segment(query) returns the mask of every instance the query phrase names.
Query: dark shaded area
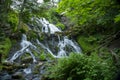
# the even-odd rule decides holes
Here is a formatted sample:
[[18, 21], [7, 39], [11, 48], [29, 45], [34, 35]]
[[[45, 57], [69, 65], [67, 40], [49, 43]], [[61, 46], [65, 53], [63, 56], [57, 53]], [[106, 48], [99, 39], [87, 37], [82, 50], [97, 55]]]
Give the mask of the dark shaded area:
[[115, 80], [120, 80], [120, 72], [119, 72]]
[[[116, 0], [118, 4], [120, 4], [120, 0]], [[119, 78], [119, 80], [120, 80], [120, 79]]]

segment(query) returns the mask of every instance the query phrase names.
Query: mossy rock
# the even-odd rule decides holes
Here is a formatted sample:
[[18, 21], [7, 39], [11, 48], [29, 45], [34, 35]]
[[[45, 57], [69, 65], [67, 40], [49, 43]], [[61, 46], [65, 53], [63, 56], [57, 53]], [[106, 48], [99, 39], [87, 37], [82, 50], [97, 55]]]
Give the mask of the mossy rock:
[[20, 61], [23, 63], [32, 63], [33, 61], [33, 59], [30, 55], [29, 57], [26, 57]]
[[29, 31], [29, 26], [26, 24], [22, 22], [20, 22], [20, 31], [23, 33], [25, 33]]

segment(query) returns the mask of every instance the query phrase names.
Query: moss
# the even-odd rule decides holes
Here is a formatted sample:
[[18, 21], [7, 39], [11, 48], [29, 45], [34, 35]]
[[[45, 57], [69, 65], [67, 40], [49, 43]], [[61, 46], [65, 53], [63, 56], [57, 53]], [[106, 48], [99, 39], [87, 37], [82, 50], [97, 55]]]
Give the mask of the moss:
[[39, 59], [43, 61], [46, 60], [46, 54], [43, 52], [42, 52], [39, 57], [41, 58]]
[[8, 22], [12, 28], [13, 31], [16, 31], [17, 30], [18, 20], [19, 22], [18, 18], [18, 14], [16, 12], [12, 11], [7, 15], [9, 15], [8, 18]]
[[24, 24], [26, 23], [20, 22], [20, 31], [23, 33], [25, 33], [29, 31], [29, 29], [28, 25]]
[[5, 38], [5, 40], [1, 42], [0, 43], [1, 44], [0, 47], [0, 53], [2, 56], [2, 61], [6, 59], [8, 56], [9, 50], [10, 52], [11, 44], [11, 40], [9, 38]]

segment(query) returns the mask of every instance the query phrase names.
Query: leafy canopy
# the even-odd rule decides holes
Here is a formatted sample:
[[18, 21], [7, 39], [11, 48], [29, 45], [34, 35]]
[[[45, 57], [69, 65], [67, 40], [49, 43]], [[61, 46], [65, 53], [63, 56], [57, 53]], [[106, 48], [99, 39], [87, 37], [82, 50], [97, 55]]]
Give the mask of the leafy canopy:
[[72, 20], [70, 21], [76, 25], [81, 26], [85, 26], [89, 27], [98, 26], [96, 25], [107, 27], [105, 26], [109, 27], [113, 27], [115, 25], [114, 21], [118, 22], [119, 21], [120, 21], [119, 15], [118, 15], [120, 11], [120, 5], [115, 1], [117, 0], [62, 0], [59, 4], [58, 8], [58, 12], [61, 13], [66, 12], [63, 14]]

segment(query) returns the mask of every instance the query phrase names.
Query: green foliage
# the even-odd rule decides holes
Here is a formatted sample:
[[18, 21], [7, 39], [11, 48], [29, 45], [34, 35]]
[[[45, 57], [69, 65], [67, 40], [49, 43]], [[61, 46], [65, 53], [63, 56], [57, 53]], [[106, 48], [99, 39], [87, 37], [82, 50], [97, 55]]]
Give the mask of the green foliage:
[[[70, 18], [72, 24], [73, 22], [76, 26], [76, 24], [82, 29], [88, 33], [87, 31], [91, 31], [93, 28], [93, 31], [97, 31], [102, 32], [101, 30], [112, 30], [116, 27], [112, 24], [116, 24], [114, 22], [114, 20], [115, 16], [119, 14], [120, 5], [117, 4], [115, 0], [62, 0], [59, 5], [58, 10], [57, 10], [59, 13], [66, 12], [64, 15], [65, 15], [69, 18]], [[120, 20], [117, 18], [119, 18], [118, 16], [115, 20], [116, 21]]]
[[0, 3], [0, 24], [3, 23], [1, 24], [6, 24], [7, 19], [9, 10], [10, 10], [10, 6], [12, 2], [11, 0], [1, 0]]
[[[53, 8], [48, 8], [50, 6], [45, 4], [41, 6], [43, 8], [43, 10], [45, 10], [45, 11], [40, 11], [43, 12], [42, 14], [44, 15], [42, 15], [40, 14], [40, 18], [41, 16], [45, 18], [51, 23], [62, 29], [65, 29], [65, 27], [64, 24], [62, 24], [62, 22], [61, 22], [61, 17], [58, 12], [56, 11], [56, 8], [53, 7]], [[46, 8], [47, 7], [47, 8]]]
[[[21, 33], [27, 33], [28, 32], [29, 34], [31, 34], [32, 37], [32, 34], [31, 33], [33, 32], [29, 31], [29, 26], [21, 21], [21, 22], [19, 22], [19, 30]], [[28, 32], [29, 31], [29, 32]]]
[[65, 25], [59, 22], [55, 25], [58, 27], [62, 29], [63, 31], [65, 29]]
[[109, 63], [99, 58], [98, 55], [95, 55], [87, 56], [83, 54], [69, 54], [71, 55], [67, 58], [63, 58], [59, 59], [57, 64], [51, 66], [47, 69], [47, 73], [44, 75], [49, 78], [47, 79], [54, 80], [113, 80], [113, 77], [115, 73], [114, 70], [115, 69], [114, 66], [111, 65], [112, 63], [113, 62]]
[[16, 31], [17, 30], [18, 22], [18, 14], [13, 11], [12, 10], [9, 14], [8, 12], [8, 22], [12, 28], [13, 31]]
[[51, 8], [47, 10], [45, 14], [44, 12], [45, 16], [44, 17], [50, 22], [54, 24], [56, 24], [60, 22], [60, 15], [56, 12], [56, 8]]
[[5, 60], [8, 56], [8, 54], [10, 50], [12, 43], [11, 45], [11, 40], [9, 38], [5, 38], [5, 40], [1, 42], [0, 43], [0, 54], [2, 54], [2, 60]]
[[51, 0], [44, 0], [44, 2], [49, 2]]
[[97, 37], [93, 36], [80, 36], [77, 38], [77, 42], [82, 46], [80, 47], [84, 50], [82, 51], [86, 53], [91, 53], [98, 45], [97, 41], [99, 40]]
[[119, 15], [116, 15], [115, 19], [114, 17], [115, 22], [120, 22], [120, 14], [118, 14]]
[[44, 60], [42, 61], [46, 60], [46, 55], [43, 51], [40, 55], [40, 60]]
[[63, 24], [62, 24], [61, 20], [61, 16], [59, 14], [56, 10], [56, 8], [53, 8], [49, 9], [47, 13], [47, 17], [46, 17], [51, 23], [55, 24], [55, 25], [63, 30], [65, 29], [65, 25]]
[[28, 32], [27, 30], [28, 40], [36, 39], [37, 37], [37, 35], [34, 31], [30, 30]]
[[47, 53], [46, 56], [48, 60], [54, 61], [56, 59], [53, 57], [54, 56], [49, 53]]

